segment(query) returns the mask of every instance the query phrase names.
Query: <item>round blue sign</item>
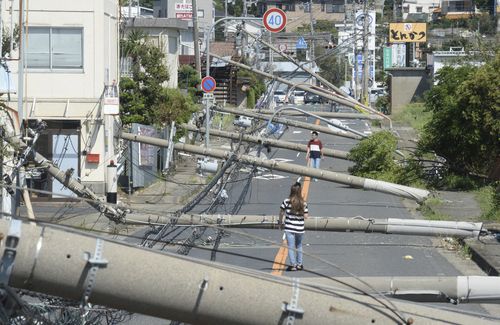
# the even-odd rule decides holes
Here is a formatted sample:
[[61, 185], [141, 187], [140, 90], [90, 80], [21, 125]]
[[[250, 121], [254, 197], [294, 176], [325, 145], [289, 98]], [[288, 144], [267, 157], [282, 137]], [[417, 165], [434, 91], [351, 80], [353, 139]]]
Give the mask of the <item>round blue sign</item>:
[[212, 92], [215, 90], [216, 86], [216, 82], [214, 78], [210, 76], [207, 76], [203, 78], [201, 83], [201, 87], [204, 92]]

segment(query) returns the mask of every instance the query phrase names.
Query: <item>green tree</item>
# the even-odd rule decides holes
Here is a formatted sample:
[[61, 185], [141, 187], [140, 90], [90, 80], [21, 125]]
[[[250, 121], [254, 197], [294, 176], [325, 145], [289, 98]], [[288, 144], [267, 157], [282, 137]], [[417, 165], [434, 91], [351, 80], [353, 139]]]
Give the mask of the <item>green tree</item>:
[[160, 94], [160, 103], [154, 113], [155, 120], [162, 124], [170, 124], [170, 122], [175, 121], [178, 123], [183, 123], [188, 122], [193, 112], [195, 112], [197, 108], [190, 96], [184, 96], [178, 89], [164, 88]]
[[381, 131], [383, 132], [378, 132], [359, 142], [349, 153], [349, 159], [353, 161], [355, 165], [349, 168], [349, 172], [357, 176], [381, 179], [388, 181], [395, 181], [395, 175], [401, 173], [398, 171], [399, 167], [394, 160], [394, 155], [397, 145], [397, 140], [394, 135], [387, 131]]
[[147, 41], [144, 34], [139, 31], [132, 31], [127, 39], [121, 40], [120, 45], [123, 56], [130, 59], [131, 65], [131, 77], [122, 77], [120, 83], [120, 88], [122, 120], [124, 124], [133, 123], [154, 124], [155, 120], [154, 113], [162, 104], [160, 95], [163, 88], [163, 83], [169, 80], [168, 70], [163, 62], [164, 55], [158, 47]]
[[178, 71], [178, 80], [179, 88], [187, 89], [190, 95], [193, 96], [195, 95], [197, 90], [197, 85], [201, 84], [201, 80], [195, 68], [189, 65], [182, 65]]
[[454, 172], [461, 174], [474, 173], [485, 174], [492, 168], [496, 158], [500, 155], [500, 121], [499, 116], [500, 108], [500, 52], [498, 52], [494, 59], [479, 68], [471, 66], [464, 66], [456, 68], [446, 67], [440, 70], [437, 76], [437, 84], [426, 95], [426, 109], [432, 112], [431, 119], [424, 128], [419, 147], [425, 150], [433, 151], [447, 159], [449, 165]]

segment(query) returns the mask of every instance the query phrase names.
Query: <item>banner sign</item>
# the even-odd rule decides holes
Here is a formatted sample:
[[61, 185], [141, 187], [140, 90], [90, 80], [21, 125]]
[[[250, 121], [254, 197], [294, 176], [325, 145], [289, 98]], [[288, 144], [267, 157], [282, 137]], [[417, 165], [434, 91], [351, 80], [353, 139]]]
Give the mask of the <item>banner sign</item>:
[[385, 70], [392, 67], [392, 48], [388, 47], [384, 47], [383, 50], [383, 66], [384, 70]]
[[426, 23], [389, 23], [389, 43], [409, 43], [426, 42]]

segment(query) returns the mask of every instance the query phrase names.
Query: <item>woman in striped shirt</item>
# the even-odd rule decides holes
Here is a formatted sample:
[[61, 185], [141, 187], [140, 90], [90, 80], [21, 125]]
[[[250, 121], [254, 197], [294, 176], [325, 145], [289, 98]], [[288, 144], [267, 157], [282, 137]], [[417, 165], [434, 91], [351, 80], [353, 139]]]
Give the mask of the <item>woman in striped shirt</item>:
[[304, 234], [304, 219], [308, 217], [308, 207], [302, 196], [300, 183], [296, 182], [291, 188], [289, 197], [283, 201], [280, 207], [279, 221], [280, 227], [282, 229], [284, 215], [285, 217], [285, 221], [284, 225], [286, 238], [287, 239], [289, 260], [290, 260], [290, 266], [286, 269], [289, 271], [303, 270], [302, 247], [302, 242]]

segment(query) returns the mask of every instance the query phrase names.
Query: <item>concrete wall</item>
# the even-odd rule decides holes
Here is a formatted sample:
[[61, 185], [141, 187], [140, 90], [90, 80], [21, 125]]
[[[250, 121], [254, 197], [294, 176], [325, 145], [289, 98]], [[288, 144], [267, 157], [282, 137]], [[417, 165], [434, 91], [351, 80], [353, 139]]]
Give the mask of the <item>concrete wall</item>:
[[393, 68], [385, 70], [391, 75], [389, 88], [389, 92], [391, 104], [391, 114], [400, 111], [405, 106], [411, 102], [423, 97], [424, 92], [430, 89], [431, 83], [431, 78], [428, 71], [424, 68]]
[[[107, 0], [66, 1], [54, 0], [29, 1], [29, 11], [27, 20], [32, 27], [72, 27], [83, 28], [83, 69], [25, 69], [25, 79], [24, 92], [25, 102], [23, 116], [27, 118], [70, 120], [80, 120], [82, 125], [78, 151], [82, 152], [89, 138], [88, 130], [95, 129], [89, 126], [94, 125], [97, 129], [92, 132], [96, 134], [90, 146], [92, 153], [100, 153], [102, 158], [100, 164], [88, 164], [85, 159], [81, 159], [80, 172], [82, 183], [94, 185], [94, 188], [104, 189], [106, 164], [104, 157], [105, 146], [103, 126], [100, 122], [101, 114], [101, 97], [105, 85], [119, 79], [118, 42], [118, 22], [119, 12], [118, 1]], [[12, 1], [2, 1], [2, 16], [4, 27], [10, 27], [10, 20], [17, 26], [19, 19], [19, 0]], [[9, 61], [9, 67], [12, 72], [12, 77], [17, 89], [18, 71], [18, 61]], [[12, 94], [8, 105], [13, 108], [17, 107], [17, 94]], [[11, 3], [13, 11], [12, 17], [8, 14]], [[19, 53], [13, 52], [12, 57], [17, 58]]]

